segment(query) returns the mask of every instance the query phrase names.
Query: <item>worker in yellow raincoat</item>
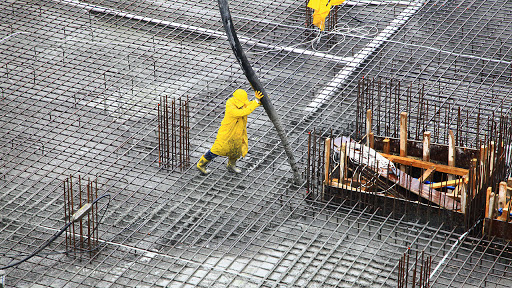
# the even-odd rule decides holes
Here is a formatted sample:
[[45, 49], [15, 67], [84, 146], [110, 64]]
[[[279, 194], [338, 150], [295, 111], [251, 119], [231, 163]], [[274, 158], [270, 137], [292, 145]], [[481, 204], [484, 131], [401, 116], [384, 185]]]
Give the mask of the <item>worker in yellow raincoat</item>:
[[247, 92], [241, 89], [237, 89], [233, 94], [233, 96], [227, 100], [224, 118], [218, 131], [216, 139], [210, 150], [202, 156], [196, 166], [199, 171], [206, 176], [210, 171], [206, 169], [208, 163], [218, 156], [224, 156], [228, 157], [227, 169], [232, 172], [241, 173], [240, 169], [236, 167], [236, 162], [240, 157], [244, 157], [248, 151], [247, 122], [247, 116], [260, 106], [259, 100], [264, 96], [260, 91], [255, 91], [255, 96], [258, 100], [249, 101]]

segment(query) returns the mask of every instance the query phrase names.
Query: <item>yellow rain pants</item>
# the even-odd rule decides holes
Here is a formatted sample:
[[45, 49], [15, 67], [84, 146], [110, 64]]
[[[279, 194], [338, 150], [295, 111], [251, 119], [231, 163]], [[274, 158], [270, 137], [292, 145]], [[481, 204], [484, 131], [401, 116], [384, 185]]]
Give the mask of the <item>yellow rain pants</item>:
[[210, 151], [215, 154], [222, 156], [226, 156], [232, 159], [237, 159], [246, 155], [248, 151], [247, 122], [247, 116], [255, 110], [260, 105], [256, 100], [243, 102], [233, 97], [232, 97], [227, 100], [224, 118], [218, 131], [216, 139]]

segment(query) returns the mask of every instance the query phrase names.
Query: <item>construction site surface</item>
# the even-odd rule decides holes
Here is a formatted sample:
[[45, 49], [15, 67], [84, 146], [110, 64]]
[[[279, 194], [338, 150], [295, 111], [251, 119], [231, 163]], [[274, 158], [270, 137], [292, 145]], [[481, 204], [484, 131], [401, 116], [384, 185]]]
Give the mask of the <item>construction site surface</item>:
[[512, 287], [511, 211], [512, 1], [347, 0], [329, 10], [323, 32], [313, 25], [314, 12], [305, 0], [229, 0], [232, 22], [247, 57], [276, 110], [299, 168], [301, 183], [296, 183], [281, 141], [263, 108], [257, 108], [248, 118], [249, 154], [237, 162], [242, 174], [227, 172], [225, 158], [219, 157], [210, 163], [211, 175], [202, 176], [194, 165], [211, 147], [224, 115], [226, 101], [238, 87], [254, 94], [231, 49], [221, 21], [217, 0], [2, 0], [0, 10], [0, 287], [483, 287]]

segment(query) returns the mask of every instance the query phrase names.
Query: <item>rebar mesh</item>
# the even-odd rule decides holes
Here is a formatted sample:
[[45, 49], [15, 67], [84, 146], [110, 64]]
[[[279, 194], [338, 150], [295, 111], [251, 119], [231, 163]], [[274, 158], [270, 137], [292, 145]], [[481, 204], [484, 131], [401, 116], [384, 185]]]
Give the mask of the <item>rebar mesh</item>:
[[[71, 175], [79, 174], [97, 179], [99, 192], [113, 196], [109, 206], [98, 205], [99, 214], [104, 213], [99, 229], [99, 245], [96, 257], [65, 252], [65, 239], [59, 239], [41, 254], [7, 272], [7, 286], [101, 287], [114, 286], [151, 287], [302, 286], [315, 287], [397, 287], [398, 261], [409, 246], [432, 257], [432, 267], [440, 266], [432, 278], [433, 286], [480, 287], [510, 286], [510, 248], [498, 241], [464, 237], [461, 230], [445, 231], [442, 226], [425, 224], [354, 205], [307, 199], [304, 187], [291, 186], [291, 173], [277, 136], [261, 109], [249, 116], [249, 153], [239, 164], [244, 170], [240, 176], [227, 172], [221, 159], [212, 162], [213, 174], [203, 178], [191, 167], [183, 172], [159, 167], [157, 105], [161, 96], [189, 100], [190, 160], [197, 159], [210, 148], [223, 115], [225, 101], [235, 88], [249, 88], [226, 42], [215, 1], [147, 0], [140, 1], [8, 0], [0, 2], [0, 254], [0, 265], [5, 265], [34, 250], [63, 225], [62, 181]], [[364, 76], [424, 84], [424, 97], [436, 107], [449, 105], [454, 114], [460, 106], [469, 117], [468, 134], [489, 133], [476, 127], [478, 111], [482, 114], [482, 129], [493, 116], [510, 115], [512, 4], [506, 1], [347, 1], [338, 10], [337, 27], [323, 34], [305, 25], [306, 1], [229, 1], [234, 23], [248, 56], [277, 109], [301, 168], [307, 165], [307, 132], [316, 126], [321, 132], [333, 129], [336, 136], [354, 134], [358, 80]], [[411, 102], [412, 116], [420, 105], [416, 95]], [[431, 114], [429, 122], [441, 121]], [[405, 106], [405, 92], [399, 96]], [[417, 85], [411, 94], [418, 95]]]

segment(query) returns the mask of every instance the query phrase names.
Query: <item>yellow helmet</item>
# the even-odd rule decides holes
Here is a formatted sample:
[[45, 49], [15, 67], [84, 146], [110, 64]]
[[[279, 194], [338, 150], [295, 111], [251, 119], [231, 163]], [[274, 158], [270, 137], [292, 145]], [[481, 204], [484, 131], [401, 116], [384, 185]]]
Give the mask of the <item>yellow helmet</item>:
[[236, 99], [242, 103], [245, 104], [248, 102], [248, 95], [246, 91], [242, 89], [236, 89], [238, 90], [234, 91], [233, 95], [235, 98]]

